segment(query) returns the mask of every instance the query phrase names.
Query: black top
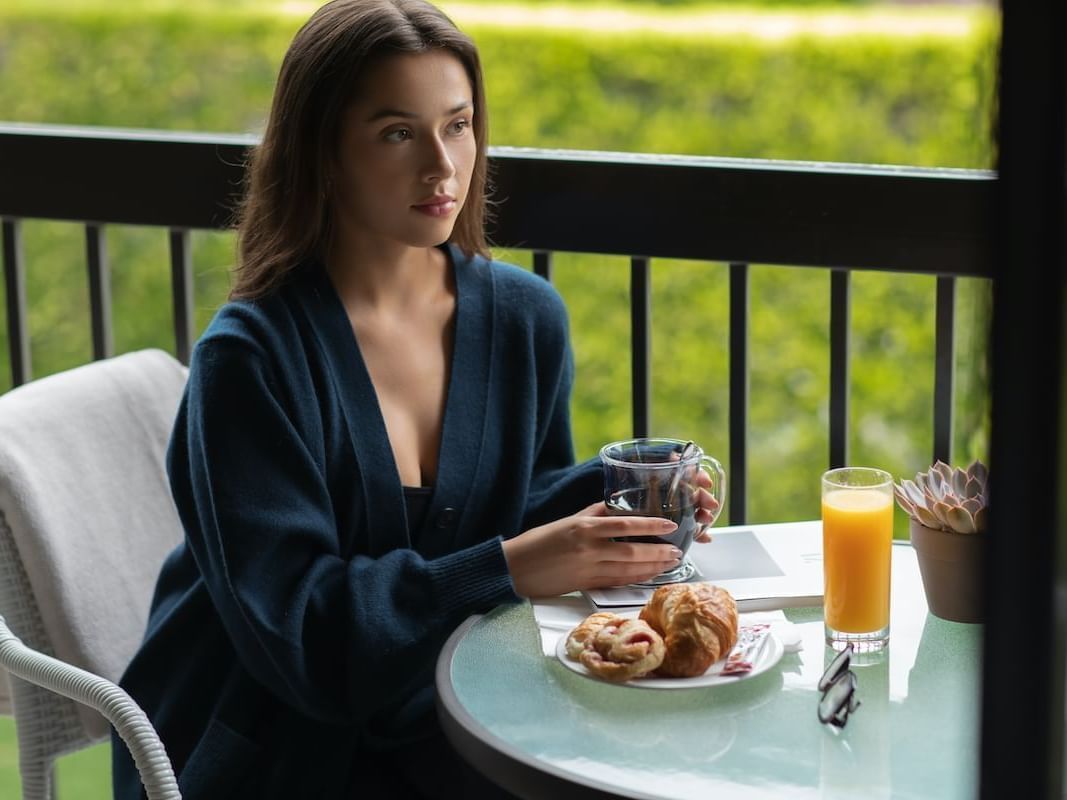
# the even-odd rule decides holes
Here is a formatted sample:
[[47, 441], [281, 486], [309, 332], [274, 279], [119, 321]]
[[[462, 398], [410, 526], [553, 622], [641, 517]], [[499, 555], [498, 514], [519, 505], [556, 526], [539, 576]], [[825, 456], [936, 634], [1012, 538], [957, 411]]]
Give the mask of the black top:
[[419, 487], [403, 486], [403, 490], [409, 534], [414, 541], [416, 534], [421, 528], [426, 518], [433, 492], [433, 487]]

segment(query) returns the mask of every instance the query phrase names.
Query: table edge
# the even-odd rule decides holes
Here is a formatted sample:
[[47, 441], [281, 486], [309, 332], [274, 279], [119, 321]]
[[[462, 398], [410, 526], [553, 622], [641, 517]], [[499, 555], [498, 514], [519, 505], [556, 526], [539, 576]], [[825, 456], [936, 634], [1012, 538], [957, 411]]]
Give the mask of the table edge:
[[654, 795], [643, 793], [619, 793], [607, 790], [593, 780], [576, 776], [526, 754], [494, 734], [468, 713], [455, 693], [451, 680], [451, 666], [456, 648], [468, 632], [484, 615], [473, 615], [457, 627], [446, 642], [439, 655], [435, 669], [436, 703], [442, 729], [449, 742], [472, 767], [506, 790], [529, 800], [535, 800], [548, 794], [560, 800], [657, 800]]

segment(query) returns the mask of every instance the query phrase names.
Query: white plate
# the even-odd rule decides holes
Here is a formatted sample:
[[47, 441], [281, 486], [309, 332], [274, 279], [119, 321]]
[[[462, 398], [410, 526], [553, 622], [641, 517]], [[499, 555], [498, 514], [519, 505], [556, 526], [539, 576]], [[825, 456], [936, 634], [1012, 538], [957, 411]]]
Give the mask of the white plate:
[[[725, 663], [725, 659], [715, 662], [703, 675], [686, 678], [643, 677], [620, 683], [616, 685], [653, 689], [685, 689], [729, 684], [757, 676], [775, 666], [782, 657], [784, 649], [780, 640], [771, 631], [750, 672], [734, 675], [720, 675]], [[571, 660], [565, 652], [567, 634], [559, 637], [556, 648], [556, 657], [567, 668], [581, 675], [606, 683], [613, 683], [595, 676], [579, 662]]]

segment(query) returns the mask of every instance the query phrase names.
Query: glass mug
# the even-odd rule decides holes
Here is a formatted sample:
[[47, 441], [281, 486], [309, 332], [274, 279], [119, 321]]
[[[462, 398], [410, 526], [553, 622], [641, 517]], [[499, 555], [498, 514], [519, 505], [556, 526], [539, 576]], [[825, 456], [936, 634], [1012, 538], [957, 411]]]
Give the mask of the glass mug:
[[[720, 463], [690, 442], [666, 438], [638, 438], [606, 444], [599, 450], [604, 476], [604, 498], [609, 514], [618, 515], [663, 517], [672, 520], [679, 527], [664, 536], [621, 537], [618, 541], [628, 541], [672, 544], [683, 553], [682, 563], [640, 585], [658, 585], [688, 580], [696, 572], [692, 562], [685, 557], [698, 533], [715, 522], [725, 501], [726, 477]], [[696, 496], [699, 488], [704, 488], [719, 502], [711, 521], [706, 525], [695, 520], [697, 511]], [[710, 486], [702, 487], [696, 482], [699, 471], [710, 478]]]

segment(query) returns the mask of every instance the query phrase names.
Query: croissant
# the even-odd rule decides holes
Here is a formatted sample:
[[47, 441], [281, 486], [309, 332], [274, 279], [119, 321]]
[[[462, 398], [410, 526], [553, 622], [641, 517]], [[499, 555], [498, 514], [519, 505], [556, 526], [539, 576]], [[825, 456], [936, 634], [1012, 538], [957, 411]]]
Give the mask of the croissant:
[[715, 662], [726, 656], [736, 643], [738, 632], [738, 615], [736, 603], [728, 591], [708, 583], [685, 583], [658, 587], [638, 616], [665, 639], [666, 656], [657, 670], [657, 674], [670, 677], [692, 677], [701, 675]]
[[578, 661], [596, 676], [616, 682], [620, 682], [643, 676], [655, 670], [662, 663], [665, 653], [663, 638], [642, 620], [619, 617], [607, 612], [600, 612], [591, 615], [572, 631], [566, 642], [565, 649], [570, 658]]

